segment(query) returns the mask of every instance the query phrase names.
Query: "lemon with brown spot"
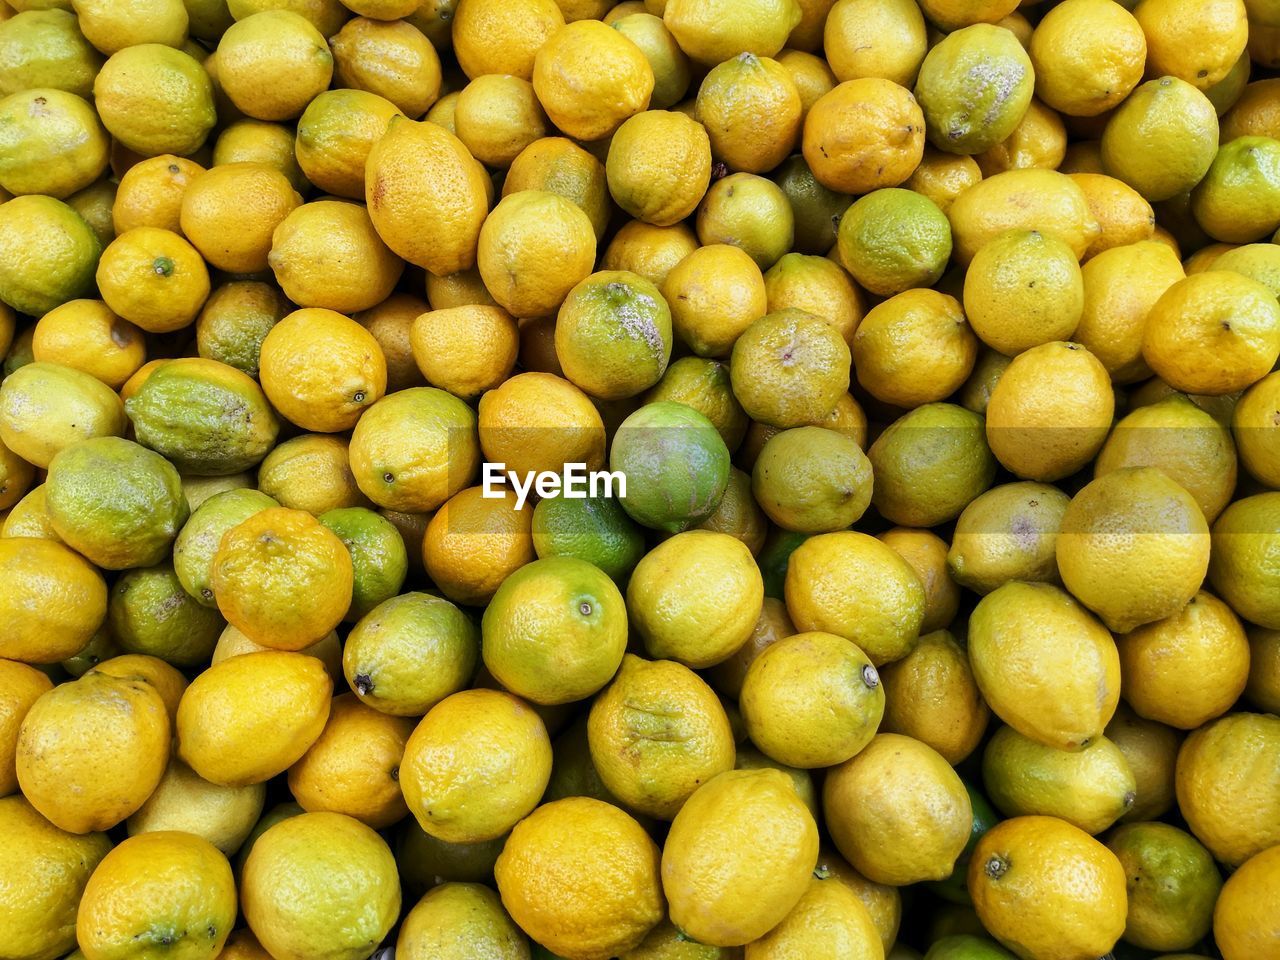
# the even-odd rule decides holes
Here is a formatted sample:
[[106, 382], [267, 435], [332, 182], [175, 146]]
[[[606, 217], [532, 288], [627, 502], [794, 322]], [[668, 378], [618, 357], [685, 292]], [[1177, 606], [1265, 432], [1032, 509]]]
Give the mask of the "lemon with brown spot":
[[1222, 881], [1211, 854], [1192, 837], [1183, 831], [1163, 823], [1133, 823], [1117, 829], [1110, 835], [1107, 844], [1125, 869], [1128, 895], [1128, 914], [1124, 938], [1128, 942], [1146, 949], [1163, 950], [1190, 949], [1211, 930], [1215, 902], [1222, 887]]
[[465, 687], [474, 674], [479, 655], [479, 632], [466, 615], [450, 602], [430, 594], [410, 592], [383, 602], [363, 617], [350, 632], [340, 655], [343, 675], [361, 700], [385, 715], [416, 717], [424, 714], [439, 701]]
[[1004, 171], [974, 183], [957, 196], [947, 212], [952, 228], [955, 260], [967, 266], [981, 248], [1007, 230], [1036, 230], [1064, 241], [1077, 257], [1082, 257], [1100, 230], [1090, 211], [1084, 193], [1070, 177], [1054, 170], [1024, 169]]
[[1171, 75], [1206, 90], [1224, 78], [1244, 51], [1249, 31], [1245, 4], [1240, 0], [1214, 0], [1208, 3], [1189, 3], [1184, 0], [1145, 0], [1134, 8], [1134, 14], [1146, 35], [1148, 73], [1155, 76]]
[[412, 733], [406, 745], [399, 780], [410, 810], [426, 832], [443, 841], [474, 843], [502, 836], [533, 810], [545, 790], [551, 773], [552, 751], [544, 723], [528, 705], [510, 694], [477, 688], [456, 693], [435, 705]]
[[170, 722], [162, 698], [150, 684], [138, 678], [124, 679], [92, 672], [78, 680], [58, 685], [33, 704], [20, 727], [16, 756], [17, 778], [23, 795], [51, 822], [75, 834], [111, 828], [136, 811], [159, 784], [170, 752]]
[[87, 672], [99, 672], [125, 679], [140, 678], [152, 685], [161, 696], [171, 718], [175, 717], [181, 697], [187, 686], [186, 678], [179, 670], [159, 658], [143, 654], [124, 654], [103, 660]]
[[133, 324], [118, 317], [101, 300], [74, 300], [46, 313], [37, 323], [31, 344], [36, 362], [60, 363], [88, 373], [114, 389], [118, 389], [145, 361], [146, 349], [142, 331]]
[[906, 87], [912, 83], [927, 49], [926, 24], [918, 5], [900, 0], [838, 0], [828, 11], [823, 31], [823, 49], [831, 69], [840, 82], [866, 77], [882, 77]]
[[734, 740], [727, 715], [710, 687], [685, 666], [667, 660], [647, 661], [627, 654], [615, 679], [593, 703], [588, 724], [588, 740], [593, 764], [605, 788], [630, 808], [661, 819], [672, 819], [697, 788], [715, 776], [733, 768], [735, 759]]
[[1016, 817], [996, 825], [979, 840], [968, 868], [968, 883], [980, 921], [994, 936], [1024, 960], [1060, 960], [1105, 954], [1125, 930], [1126, 911], [1125, 872], [1119, 861], [1107, 848], [1074, 826], [1052, 817]]
[[44, 194], [64, 199], [93, 184], [106, 169], [108, 149], [107, 133], [88, 102], [72, 93], [50, 88], [36, 88], [14, 93], [0, 100], [0, 147], [4, 150], [0, 164], [0, 187], [12, 194]]
[[0, 386], [0, 440], [8, 450], [36, 467], [47, 468], [58, 452], [82, 440], [123, 434], [126, 424], [123, 405], [110, 388], [89, 374], [63, 364], [32, 362], [9, 374]]
[[299, 653], [271, 650], [230, 657], [205, 670], [189, 685], [180, 702], [176, 721], [178, 755], [203, 779], [225, 786], [239, 786], [263, 782], [291, 767], [321, 734], [329, 713], [332, 682], [319, 658]]
[[768, 314], [752, 322], [733, 345], [730, 368], [734, 392], [746, 412], [754, 419], [778, 427], [800, 426], [815, 422], [830, 412], [838, 400], [848, 389], [850, 358], [849, 349], [839, 332], [822, 319], [798, 310], [785, 310]]
[[865, 77], [846, 81], [819, 99], [811, 108], [805, 120], [802, 139], [803, 156], [818, 182], [831, 190], [851, 194], [862, 194], [878, 188], [897, 186], [909, 177], [923, 156], [925, 137], [925, 120], [919, 104], [909, 91], [891, 81], [878, 77]]
[[360, 490], [382, 508], [412, 512], [432, 511], [469, 483], [479, 463], [480, 453], [476, 430], [476, 414], [458, 399], [437, 388], [416, 387], [394, 393], [380, 401], [360, 420], [351, 436], [350, 466]]

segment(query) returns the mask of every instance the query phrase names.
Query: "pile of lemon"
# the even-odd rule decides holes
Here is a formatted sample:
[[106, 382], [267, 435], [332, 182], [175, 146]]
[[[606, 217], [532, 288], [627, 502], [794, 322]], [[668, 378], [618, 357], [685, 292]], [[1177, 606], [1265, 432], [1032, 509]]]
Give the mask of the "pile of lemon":
[[1280, 104], [1280, 1], [1238, 0], [0, 0], [0, 960], [628, 960], [1280, 960]]

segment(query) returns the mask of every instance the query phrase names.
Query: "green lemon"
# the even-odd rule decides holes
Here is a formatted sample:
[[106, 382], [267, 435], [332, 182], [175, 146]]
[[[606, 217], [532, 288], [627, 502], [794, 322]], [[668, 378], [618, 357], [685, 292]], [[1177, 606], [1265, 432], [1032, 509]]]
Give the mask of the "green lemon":
[[257, 465], [275, 445], [280, 423], [260, 387], [250, 376], [225, 364], [206, 359], [184, 358], [163, 363], [124, 404], [139, 442], [165, 456], [183, 472], [201, 475], [231, 475]]
[[1164, 823], [1144, 822], [1122, 825], [1109, 836], [1106, 844], [1125, 870], [1128, 895], [1128, 912], [1123, 940], [1147, 951], [1170, 952], [1191, 949], [1209, 933], [1212, 926], [1213, 909], [1223, 882], [1212, 855], [1199, 841], [1184, 831]]
[[279, 506], [278, 502], [266, 494], [254, 489], [239, 488], [216, 493], [196, 506], [174, 542], [173, 562], [176, 575], [183, 589], [202, 606], [216, 609], [217, 605], [210, 583], [213, 560], [225, 532], [264, 509]]
[[757, 558], [757, 562], [762, 574], [765, 587], [765, 595], [779, 600], [784, 599], [784, 584], [791, 554], [809, 538], [810, 534], [775, 528], [770, 531]]
[[954, 934], [935, 941], [925, 955], [925, 960], [1016, 960], [1015, 955], [1007, 951], [997, 943], [989, 938], [968, 934]]
[[155, 566], [127, 571], [117, 580], [110, 593], [108, 616], [114, 637], [125, 652], [155, 656], [179, 668], [199, 666], [208, 662], [225, 623], [218, 611], [201, 605], [183, 587], [170, 563], [166, 562]]
[[792, 248], [795, 228], [794, 215], [786, 194], [776, 183], [762, 177], [747, 173], [734, 173], [712, 184], [699, 207], [696, 220], [697, 235], [702, 245], [727, 244], [739, 247], [753, 259], [763, 272]]
[[805, 426], [782, 431], [766, 442], [752, 470], [752, 491], [760, 506], [772, 521], [785, 529], [808, 533], [831, 532], [849, 527], [861, 517], [872, 500], [872, 465], [856, 442], [843, 434], [819, 426]]
[[913, 527], [929, 527], [955, 519], [972, 500], [992, 485], [998, 465], [986, 441], [983, 417], [950, 403], [933, 403], [920, 406], [896, 420], [875, 440], [868, 453], [875, 475], [873, 502], [882, 515], [896, 524]]
[[1191, 190], [1204, 176], [1214, 159], [1218, 146], [1218, 123], [1216, 111], [1206, 96], [1189, 82], [1170, 76], [1165, 76], [1140, 84], [1111, 115], [1101, 137], [1101, 158], [1105, 172], [1123, 181], [1151, 202], [1165, 201]]
[[398, 595], [407, 575], [408, 553], [401, 534], [391, 522], [374, 511], [361, 507], [332, 509], [318, 517], [319, 521], [343, 541], [351, 555], [354, 571], [354, 585], [351, 605], [344, 619], [355, 622], [381, 603]]
[[47, 507], [53, 526], [63, 541], [100, 567], [115, 570], [154, 565], [164, 559], [189, 512], [177, 470], [160, 455], [130, 441], [112, 436], [85, 440], [60, 452], [50, 464], [46, 486]]
[[930, 199], [915, 191], [898, 188], [885, 188], [865, 195], [851, 205], [840, 221], [838, 235], [840, 258], [855, 278], [865, 289], [882, 296], [891, 296], [910, 288], [933, 286], [942, 275], [950, 258], [952, 247], [951, 227], [947, 217]]
[[29, 195], [17, 197], [0, 205], [0, 300], [22, 313], [38, 317], [71, 300], [87, 296], [93, 288], [101, 246], [96, 234], [86, 221], [67, 204], [48, 196]]
[[575, 557], [596, 566], [616, 581], [624, 580], [644, 553], [644, 538], [642, 530], [626, 513], [616, 499], [604, 496], [580, 498], [559, 497], [543, 498], [535, 507], [532, 520], [532, 532], [534, 547], [539, 558], [562, 556]]
[[479, 657], [479, 637], [476, 627], [457, 606], [439, 597], [415, 591], [384, 601], [363, 617], [349, 633], [343, 652], [343, 669], [348, 683], [362, 701], [382, 712], [399, 716], [420, 716], [445, 697], [470, 685]]
[[1280, 226], [1280, 140], [1259, 136], [1238, 137], [1219, 148], [1206, 174], [1191, 192], [1191, 211], [1197, 223], [1213, 239], [1227, 243], [1246, 243], [1269, 236]]
[[482, 618], [482, 655], [486, 667], [505, 688], [537, 704], [554, 705], [585, 699], [608, 683], [620, 665], [627, 643], [627, 610], [621, 592], [604, 571], [577, 557], [561, 556], [535, 560], [504, 579]]
[[794, 250], [804, 254], [825, 255], [836, 242], [838, 224], [851, 203], [853, 197], [832, 190], [818, 182], [802, 155], [796, 154], [784, 161], [773, 173], [773, 178], [788, 200], [793, 211], [794, 229]]
[[639, 524], [673, 533], [684, 530], [709, 516], [718, 506], [729, 480], [730, 454], [714, 424], [701, 413], [681, 403], [662, 401], [642, 406], [626, 418], [616, 432], [610, 454], [610, 469], [621, 472], [626, 480], [625, 495], [620, 497], [623, 509]]

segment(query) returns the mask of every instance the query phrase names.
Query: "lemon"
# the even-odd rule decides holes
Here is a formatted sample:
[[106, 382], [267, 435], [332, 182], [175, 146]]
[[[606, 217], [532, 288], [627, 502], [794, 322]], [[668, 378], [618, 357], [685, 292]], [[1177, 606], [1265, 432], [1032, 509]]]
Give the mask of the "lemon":
[[829, 951], [834, 955], [865, 960], [883, 956], [884, 950], [871, 915], [855, 893], [837, 879], [819, 879], [814, 877], [800, 900], [788, 915], [771, 931], [745, 948], [744, 956], [750, 960], [782, 960], [786, 958], [811, 956], [820, 951]]
[[1266, 953], [1275, 939], [1274, 922], [1266, 912], [1265, 906], [1275, 894], [1277, 853], [1272, 849], [1258, 854], [1246, 863], [1229, 878], [1214, 910], [1214, 937], [1227, 960], [1244, 960], [1252, 955], [1271, 960]]
[[1003, 943], [1016, 948], [1019, 955], [1055, 960], [1108, 953], [1126, 927], [1125, 869], [1107, 848], [1077, 828], [1054, 817], [1028, 816], [1012, 818], [996, 825], [979, 840], [968, 870], [969, 886], [981, 924]]
[[87, 222], [65, 203], [48, 196], [30, 195], [11, 199], [0, 205], [0, 300], [22, 313], [40, 316], [62, 304], [89, 294], [101, 249], [98, 239]]
[[1238, 500], [1227, 508], [1214, 523], [1212, 530], [1212, 551], [1210, 557], [1209, 582], [1240, 616], [1266, 629], [1280, 629], [1280, 608], [1275, 601], [1275, 585], [1278, 581], [1277, 559], [1280, 555], [1280, 538], [1276, 537], [1274, 519], [1280, 507], [1280, 493], [1266, 492]]
[[211, 844], [227, 857], [238, 850], [261, 815], [266, 791], [264, 785], [258, 784], [241, 787], [222, 787], [203, 780], [177, 758], [171, 759], [164, 776], [151, 796], [127, 821], [130, 836], [173, 831], [197, 836]]
[[1208, 525], [1193, 497], [1160, 470], [1145, 467], [1124, 469], [1098, 477], [1075, 496], [1064, 513], [1056, 547], [1057, 565], [1067, 588], [1116, 632], [1126, 632], [1140, 625], [1174, 615], [1195, 595], [1209, 563]]
[[363, 702], [385, 713], [400, 716], [420, 716], [445, 697], [464, 688], [473, 675], [479, 656], [479, 631], [459, 609], [446, 600], [425, 593], [411, 592], [384, 601], [363, 617], [350, 632], [342, 653], [343, 670], [350, 685]]
[[367, 91], [382, 96], [411, 118], [420, 117], [437, 102], [441, 87], [441, 66], [435, 46], [409, 22], [354, 17], [330, 38], [336, 85]]
[[[1206, 97], [1190, 83], [1175, 76], [1163, 76], [1140, 85], [1119, 107], [1108, 122], [1101, 140], [1102, 161], [1105, 171], [1133, 187], [1150, 202], [1167, 200], [1194, 187], [1205, 175], [1214, 160], [1218, 145], [1216, 111]], [[1175, 143], [1179, 145], [1177, 151], [1168, 149]], [[1159, 163], [1153, 162], [1155, 157], [1165, 158]]]
[[501, 836], [532, 811], [545, 791], [552, 765], [552, 751], [544, 723], [529, 706], [511, 694], [477, 688], [453, 694], [432, 707], [407, 741], [399, 779], [409, 808], [425, 832], [446, 842], [479, 842]]
[[979, 690], [965, 650], [947, 630], [938, 630], [921, 636], [914, 649], [903, 658], [882, 667], [879, 672], [885, 699], [884, 717], [880, 725], [882, 731], [910, 736], [932, 747], [950, 763], [957, 764], [974, 751], [986, 730], [990, 714]]
[[739, 699], [749, 737], [770, 757], [791, 767], [809, 768], [834, 766], [848, 760], [870, 742], [884, 710], [884, 693], [876, 669], [861, 650], [843, 638], [820, 632], [799, 633], [778, 641], [761, 652], [748, 669]]
[[952, 228], [954, 257], [961, 265], [970, 263], [980, 248], [1008, 230], [1036, 230], [1063, 240], [1081, 258], [1099, 233], [1099, 228], [1089, 209], [1084, 192], [1070, 177], [1056, 171], [1032, 168], [1010, 170], [990, 176], [970, 185], [958, 194], [947, 211]]
[[[609, 193], [625, 212], [643, 222], [658, 226], [671, 226], [692, 215], [710, 183], [712, 155], [707, 131], [701, 124], [680, 113], [649, 109], [626, 120], [611, 139], [606, 167]], [[682, 151], [679, 158], [672, 155], [676, 149]]]
[[114, 638], [124, 652], [153, 655], [179, 666], [191, 667], [204, 663], [210, 655], [224, 624], [217, 612], [199, 605], [183, 588], [170, 563], [164, 563], [157, 566], [126, 571], [113, 585], [108, 610], [108, 619]]
[[107, 167], [108, 146], [106, 133], [90, 105], [79, 96], [57, 89], [38, 88], [11, 94], [0, 101], [0, 147], [4, 158], [0, 163], [0, 187], [14, 195], [43, 194], [63, 199], [93, 184]]
[[82, 34], [76, 17], [66, 9], [31, 9], [0, 22], [0, 91], [0, 95], [8, 95], [23, 90], [44, 87], [55, 87], [86, 98], [92, 93], [93, 79], [103, 63], [103, 57]]
[[650, 656], [673, 659], [693, 668], [709, 667], [730, 657], [750, 637], [763, 603], [763, 580], [748, 547], [726, 533], [696, 530], [680, 533], [653, 548], [637, 565], [627, 586], [627, 607], [634, 627]]
[[1057, 582], [1056, 542], [1069, 498], [1053, 485], [1029, 482], [1018, 482], [996, 486], [972, 500], [958, 518], [947, 558], [948, 568], [959, 583], [984, 595], [1013, 580], [1033, 582]]
[[744, 51], [760, 56], [771, 57], [781, 50], [792, 30], [799, 25], [802, 15], [801, 5], [795, 0], [716, 0], [707, 3], [695, 0], [667, 0], [662, 12], [664, 22], [684, 51], [695, 61], [709, 65], [721, 63]]
[[862, 875], [875, 882], [897, 885], [944, 878], [950, 874], [970, 835], [973, 809], [961, 779], [939, 754], [923, 743], [900, 734], [877, 734], [862, 751], [830, 772], [823, 785], [823, 816], [836, 847]]
[[1134, 823], [1119, 828], [1108, 838], [1108, 846], [1125, 868], [1128, 892], [1128, 912], [1124, 940], [1145, 949], [1160, 950], [1190, 949], [1208, 933], [1212, 925], [1213, 907], [1223, 884], [1210, 853], [1190, 835], [1174, 827], [1160, 823]]
[[[784, 772], [767, 768], [724, 772], [699, 788], [676, 815], [662, 852], [662, 885], [674, 924], [698, 943], [734, 947], [758, 939], [778, 924], [803, 897], [818, 857], [818, 832], [813, 818]], [[769, 831], [755, 831], [752, 824], [770, 823]]]
[[170, 723], [163, 699], [152, 685], [137, 677], [119, 678], [100, 673], [89, 673], [77, 681], [60, 684], [32, 705], [20, 729], [16, 757], [17, 778], [23, 795], [54, 824], [69, 832], [82, 833], [111, 828], [139, 809], [161, 780], [170, 750]]
[[1035, 77], [1030, 58], [1010, 30], [980, 22], [955, 30], [931, 49], [922, 62], [914, 89], [923, 111], [929, 142], [942, 151], [976, 155], [1006, 139], [1022, 119], [1031, 101]]
[[[223, 786], [241, 786], [266, 781], [294, 764], [320, 735], [329, 712], [332, 683], [321, 661], [311, 655], [272, 650], [230, 657], [206, 669], [189, 686], [180, 703], [176, 723], [179, 757], [204, 779]], [[263, 688], [272, 690], [269, 700], [260, 695]]]
[[541, 704], [567, 703], [588, 697], [606, 684], [621, 664], [626, 642], [626, 618], [623, 597], [607, 575], [584, 560], [568, 557], [551, 557], [526, 564], [503, 581], [485, 611], [482, 623], [482, 654], [487, 667], [505, 688]]
[[1119, 696], [1120, 664], [1114, 641], [1102, 624], [1066, 592], [1050, 584], [1011, 582], [996, 589], [981, 600], [971, 616], [968, 636], [970, 661], [980, 690], [994, 713], [1025, 737], [1061, 750], [1078, 750], [1097, 739], [1115, 711]]
[[1105, 737], [1098, 738], [1079, 751], [1067, 751], [1045, 746], [1020, 734], [1011, 727], [1001, 727], [989, 741], [983, 756], [983, 781], [992, 802], [1008, 816], [1040, 815], [1056, 816], [1091, 834], [1101, 833], [1128, 810], [1136, 799], [1136, 782], [1122, 751]]
[[542, 945], [588, 960], [602, 960], [625, 953], [637, 945], [663, 916], [663, 884], [659, 877], [659, 849], [633, 818], [613, 805], [582, 796], [546, 803], [516, 826], [498, 858], [494, 871], [499, 894], [512, 919]]
[[[394, 857], [384, 841], [370, 828], [340, 813], [303, 813], [276, 823], [258, 838], [244, 864], [241, 891], [244, 913], [250, 927], [274, 958], [294, 960], [321, 955], [340, 960], [356, 960], [365, 956], [382, 941], [397, 920], [401, 903], [400, 886]], [[290, 890], [308, 890], [306, 898], [290, 896]]]
[[[92, 873], [111, 849], [111, 841], [101, 832], [88, 832], [78, 835], [62, 830], [42, 817], [20, 793], [0, 799], [0, 819], [14, 855], [4, 863], [4, 895], [0, 897], [0, 947], [7, 956], [29, 960], [59, 957], [76, 947], [76, 914], [82, 893]], [[58, 883], [40, 883], [35, 878], [42, 876], [57, 876]]]
[[396, 942], [396, 954], [408, 960], [461, 960], [467, 950], [481, 950], [496, 958], [511, 958], [528, 955], [527, 939], [503, 909], [498, 894], [480, 883], [445, 883], [429, 891], [406, 915]]
[[838, 235], [840, 258], [861, 286], [878, 295], [891, 296], [913, 287], [930, 287], [940, 278], [951, 255], [951, 227], [945, 216], [930, 199], [912, 190], [891, 188], [875, 191], [854, 202], [840, 219]]
[[733, 768], [735, 755], [732, 731], [724, 711], [711, 688], [687, 667], [667, 660], [648, 662], [627, 654], [616, 677], [592, 705], [587, 728], [591, 760], [605, 789], [631, 809], [663, 819], [673, 818], [697, 788], [715, 776]]
[[809, 533], [823, 533], [848, 528], [860, 518], [870, 504], [872, 493], [872, 465], [855, 441], [835, 431], [814, 425], [781, 431], [766, 442], [753, 468], [751, 485], [754, 497], [772, 521], [785, 529]]

